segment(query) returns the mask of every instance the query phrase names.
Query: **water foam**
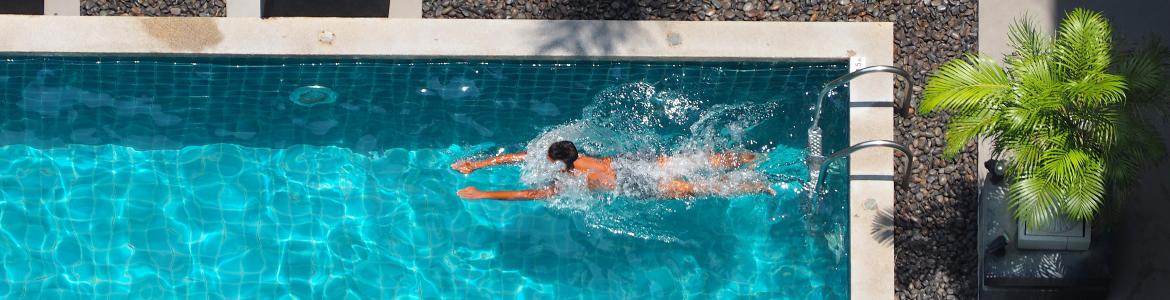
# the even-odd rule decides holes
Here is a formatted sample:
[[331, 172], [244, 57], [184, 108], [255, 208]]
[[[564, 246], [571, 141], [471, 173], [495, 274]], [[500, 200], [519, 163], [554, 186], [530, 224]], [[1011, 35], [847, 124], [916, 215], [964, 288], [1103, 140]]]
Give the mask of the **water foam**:
[[[768, 176], [767, 171], [781, 171], [785, 174], [802, 174], [807, 172], [788, 169], [778, 170], [767, 166], [779, 164], [791, 166], [802, 157], [797, 150], [781, 146], [767, 146], [767, 142], [751, 138], [751, 131], [773, 116], [778, 106], [776, 101], [712, 105], [704, 105], [709, 101], [682, 90], [660, 90], [650, 83], [640, 82], [610, 87], [596, 95], [592, 104], [584, 108], [580, 119], [548, 128], [525, 145], [526, 159], [521, 165], [521, 180], [531, 188], [556, 183], [559, 193], [546, 204], [558, 213], [582, 216], [591, 228], [615, 234], [667, 242], [679, 241], [678, 232], [662, 225], [678, 212], [693, 209], [695, 201], [725, 198], [767, 199], [768, 195], [743, 193], [743, 186], [769, 185], [784, 194], [779, 197], [793, 197], [799, 190], [786, 187], [799, 187], [801, 178], [789, 175], [785, 177]], [[583, 179], [563, 172], [563, 163], [550, 161], [545, 157], [550, 144], [564, 140], [573, 141], [582, 154], [597, 157], [611, 157], [618, 177], [617, 188], [611, 192], [591, 192]], [[708, 190], [714, 195], [671, 201], [656, 201], [660, 183], [674, 179], [684, 180]], [[719, 152], [757, 152], [759, 157], [751, 166], [729, 169], [714, 169], [709, 162], [709, 155]], [[659, 164], [658, 157], [670, 156], [666, 164]], [[769, 156], [779, 148], [784, 157]]]

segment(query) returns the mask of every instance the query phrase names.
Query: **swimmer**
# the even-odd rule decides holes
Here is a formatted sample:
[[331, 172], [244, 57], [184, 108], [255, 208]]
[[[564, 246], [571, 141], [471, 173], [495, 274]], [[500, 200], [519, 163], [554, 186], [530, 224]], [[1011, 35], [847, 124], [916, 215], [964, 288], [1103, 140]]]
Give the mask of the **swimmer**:
[[[561, 161], [565, 167], [564, 172], [578, 176], [584, 176], [589, 189], [597, 191], [613, 191], [619, 188], [620, 182], [639, 182], [639, 180], [619, 180], [624, 176], [634, 177], [643, 172], [622, 172], [615, 169], [613, 158], [603, 157], [591, 157], [580, 153], [571, 141], [559, 141], [549, 146], [546, 156], [550, 162]], [[718, 184], [728, 182], [725, 178], [714, 178], [711, 183], [702, 183], [692, 182], [677, 178], [650, 178], [641, 182], [650, 181], [651, 190], [643, 193], [636, 193], [636, 197], [647, 198], [681, 199], [698, 196], [736, 194], [765, 193], [776, 194], [766, 183], [748, 183], [729, 186]], [[482, 191], [474, 187], [467, 187], [458, 191], [457, 195], [466, 200], [488, 199], [514, 201], [537, 200], [548, 198], [557, 194], [557, 189], [554, 184], [543, 188], [514, 191]], [[528, 153], [521, 152], [500, 155], [480, 161], [461, 160], [452, 164], [451, 168], [464, 174], [468, 174], [478, 169], [490, 166], [519, 163], [525, 159]], [[756, 159], [756, 154], [748, 152], [742, 153], [725, 152], [706, 156], [706, 164], [715, 169], [726, 170], [738, 168]], [[675, 160], [681, 160], [686, 158], [661, 156], [655, 161], [659, 168], [665, 167]], [[647, 190], [644, 188], [625, 188], [622, 190]]]

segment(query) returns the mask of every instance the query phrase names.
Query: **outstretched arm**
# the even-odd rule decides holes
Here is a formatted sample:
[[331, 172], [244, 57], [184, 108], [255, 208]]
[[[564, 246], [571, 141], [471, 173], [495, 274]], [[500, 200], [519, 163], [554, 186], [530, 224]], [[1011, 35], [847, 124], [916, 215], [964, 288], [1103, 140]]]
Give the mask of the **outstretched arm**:
[[523, 161], [527, 153], [525, 152], [518, 152], [516, 153], [502, 154], [486, 159], [477, 161], [461, 160], [456, 162], [451, 165], [451, 168], [464, 174], [468, 174], [475, 170], [485, 167], [503, 164], [509, 164]]
[[539, 189], [515, 191], [481, 191], [474, 187], [469, 187], [459, 190], [457, 193], [460, 197], [466, 200], [491, 199], [495, 200], [514, 201], [541, 200], [552, 196], [556, 194], [556, 190], [554, 186], [551, 186]]

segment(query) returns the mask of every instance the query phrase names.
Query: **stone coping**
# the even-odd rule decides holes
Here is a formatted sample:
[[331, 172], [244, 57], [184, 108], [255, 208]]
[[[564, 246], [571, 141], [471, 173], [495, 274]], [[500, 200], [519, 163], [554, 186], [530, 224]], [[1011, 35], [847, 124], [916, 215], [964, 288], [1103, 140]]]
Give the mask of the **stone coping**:
[[[486, 20], [472, 19], [296, 18], [181, 18], [31, 16], [4, 15], [0, 17], [0, 30], [6, 34], [0, 41], [0, 53], [54, 55], [120, 54], [147, 55], [309, 55], [420, 58], [433, 57], [647, 60], [849, 60], [851, 70], [870, 65], [893, 65], [893, 23], [621, 21]], [[851, 297], [861, 299], [889, 299], [894, 297], [894, 257], [892, 241], [871, 235], [879, 224], [879, 211], [894, 211], [893, 152], [885, 148], [861, 151], [852, 156], [850, 167], [850, 263]], [[854, 80], [850, 86], [850, 144], [876, 139], [893, 140], [893, 78], [888, 75], [871, 75]]]

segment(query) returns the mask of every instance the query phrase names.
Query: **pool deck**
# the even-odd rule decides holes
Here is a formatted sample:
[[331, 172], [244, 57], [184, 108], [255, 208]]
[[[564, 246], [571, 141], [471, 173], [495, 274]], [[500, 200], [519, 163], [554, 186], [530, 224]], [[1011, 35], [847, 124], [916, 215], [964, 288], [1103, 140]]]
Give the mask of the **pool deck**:
[[[0, 15], [0, 30], [6, 34], [0, 41], [0, 53], [55, 55], [100, 54], [165, 55], [308, 55], [417, 58], [442, 57], [640, 60], [826, 60], [849, 61], [851, 69], [875, 65], [892, 65], [894, 47], [893, 24], [885, 22], [861, 23], [628, 21], [471, 20], [431, 19], [293, 18], [190, 18], [19, 16]], [[881, 223], [878, 212], [893, 211], [894, 185], [893, 151], [886, 149], [872, 149], [853, 154], [850, 165], [850, 241], [851, 297], [859, 299], [889, 299], [894, 297], [894, 247], [891, 240], [872, 234]], [[893, 78], [884, 75], [860, 77], [850, 84], [850, 144], [877, 139], [894, 139]]]

